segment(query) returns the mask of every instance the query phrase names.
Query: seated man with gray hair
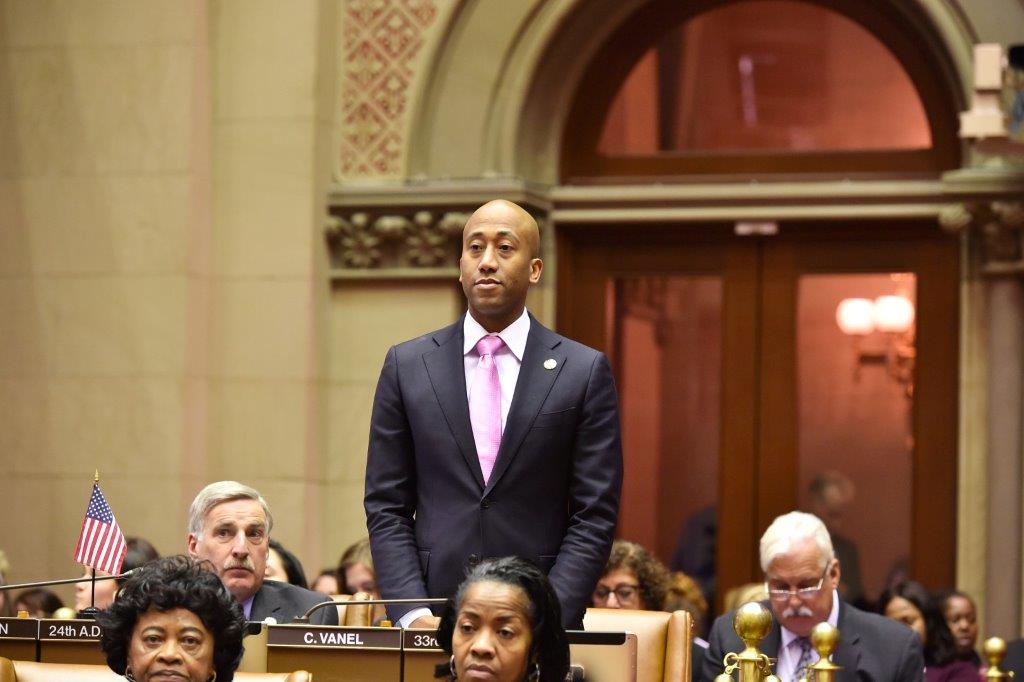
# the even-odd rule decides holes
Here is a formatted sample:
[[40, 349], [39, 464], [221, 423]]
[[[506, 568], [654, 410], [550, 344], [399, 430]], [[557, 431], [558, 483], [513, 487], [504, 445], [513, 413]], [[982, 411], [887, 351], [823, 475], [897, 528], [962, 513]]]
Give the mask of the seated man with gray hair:
[[[809, 641], [810, 631], [820, 622], [827, 621], [840, 630], [840, 640], [831, 660], [844, 669], [837, 674], [836, 682], [908, 682], [924, 680], [924, 662], [920, 638], [908, 627], [880, 616], [862, 611], [842, 601], [837, 593], [840, 577], [840, 563], [835, 557], [829, 534], [824, 524], [814, 515], [801, 512], [791, 512], [775, 519], [760, 540], [760, 561], [765, 577], [773, 623], [769, 633], [759, 646], [762, 652], [777, 660], [774, 673], [784, 682], [794, 682], [804, 677], [808, 666], [819, 660]], [[712, 628], [702, 667], [702, 679], [710, 682], [723, 671], [723, 657], [729, 652], [740, 652], [745, 648], [733, 629], [734, 611], [717, 618]]]
[[[190, 506], [188, 522], [188, 553], [193, 559], [209, 561], [227, 589], [242, 606], [246, 620], [261, 621], [271, 618], [277, 623], [288, 623], [316, 604], [330, 599], [326, 595], [282, 582], [264, 580], [269, 548], [269, 542], [273, 519], [266, 501], [255, 489], [234, 481], [219, 481], [208, 485], [200, 491]], [[325, 607], [312, 614], [310, 621], [315, 624], [334, 625], [338, 623], [337, 608]]]

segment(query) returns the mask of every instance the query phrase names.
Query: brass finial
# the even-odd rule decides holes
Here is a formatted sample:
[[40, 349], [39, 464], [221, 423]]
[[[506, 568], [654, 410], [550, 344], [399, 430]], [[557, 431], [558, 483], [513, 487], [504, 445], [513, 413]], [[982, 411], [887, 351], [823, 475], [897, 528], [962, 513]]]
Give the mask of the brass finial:
[[1002, 671], [999, 666], [1003, 661], [1006, 655], [1007, 649], [1005, 641], [1001, 638], [997, 637], [991, 637], [984, 642], [983, 647], [983, 651], [989, 663], [989, 667], [985, 675], [986, 680], [993, 682], [1006, 679], [1012, 679], [1015, 674], [1011, 671]]
[[94, 482], [98, 484], [99, 480], [99, 474], [98, 469], [95, 469], [94, 478]]
[[821, 660], [827, 660], [834, 652], [840, 638], [839, 630], [827, 622], [821, 622], [812, 629], [810, 637], [811, 644], [818, 653]]
[[819, 660], [808, 667], [808, 673], [813, 673], [816, 682], [833, 682], [836, 672], [843, 670], [842, 666], [834, 664], [830, 659], [840, 641], [840, 633], [838, 629], [827, 622], [821, 622], [813, 628], [810, 634], [810, 642], [819, 655]]
[[748, 602], [737, 610], [734, 620], [734, 628], [737, 634], [748, 648], [756, 648], [758, 643], [765, 638], [771, 629], [772, 617], [768, 609], [758, 602]]
[[739, 670], [739, 682], [778, 682], [771, 670], [772, 659], [758, 650], [757, 645], [769, 634], [772, 624], [772, 616], [770, 611], [759, 602], [750, 602], [740, 607], [736, 612], [733, 623], [736, 633], [743, 641], [746, 648], [741, 653], [729, 652], [723, 662], [726, 670], [716, 678], [716, 682], [729, 682], [732, 678], [732, 672]]

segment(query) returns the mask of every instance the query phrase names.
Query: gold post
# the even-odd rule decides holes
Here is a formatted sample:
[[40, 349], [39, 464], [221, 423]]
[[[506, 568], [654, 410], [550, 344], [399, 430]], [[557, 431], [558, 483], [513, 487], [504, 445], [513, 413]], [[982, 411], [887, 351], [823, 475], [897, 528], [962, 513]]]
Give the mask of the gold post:
[[1013, 671], [1002, 671], [999, 667], [1006, 655], [1006, 643], [1002, 638], [996, 637], [991, 637], [984, 642], [983, 647], [983, 651], [990, 664], [985, 676], [987, 682], [999, 682], [1003, 680], [1008, 680], [1014, 677]]
[[813, 672], [815, 682], [834, 682], [836, 673], [844, 668], [831, 662], [830, 657], [834, 652], [840, 638], [839, 630], [827, 622], [821, 622], [813, 628], [810, 635], [810, 642], [819, 655], [819, 660], [808, 668], [808, 672]]
[[744, 643], [745, 649], [739, 654], [732, 652], [726, 655], [723, 661], [726, 670], [716, 678], [716, 682], [732, 682], [732, 671], [739, 669], [739, 682], [778, 682], [778, 678], [772, 674], [771, 659], [760, 651], [757, 646], [771, 630], [772, 618], [770, 611], [758, 602], [749, 602], [738, 609], [734, 618], [734, 628], [737, 634]]
[[98, 484], [99, 480], [99, 476], [98, 469], [95, 469], [94, 478], [94, 482]]

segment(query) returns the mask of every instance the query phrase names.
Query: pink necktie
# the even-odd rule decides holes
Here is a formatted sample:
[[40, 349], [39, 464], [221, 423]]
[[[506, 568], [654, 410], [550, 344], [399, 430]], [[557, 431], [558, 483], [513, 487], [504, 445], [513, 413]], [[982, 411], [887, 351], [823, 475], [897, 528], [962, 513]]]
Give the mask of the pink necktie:
[[477, 451], [485, 483], [489, 480], [500, 446], [502, 433], [501, 412], [501, 390], [494, 353], [505, 344], [499, 336], [485, 336], [474, 347], [481, 358], [474, 373], [469, 405], [472, 428]]

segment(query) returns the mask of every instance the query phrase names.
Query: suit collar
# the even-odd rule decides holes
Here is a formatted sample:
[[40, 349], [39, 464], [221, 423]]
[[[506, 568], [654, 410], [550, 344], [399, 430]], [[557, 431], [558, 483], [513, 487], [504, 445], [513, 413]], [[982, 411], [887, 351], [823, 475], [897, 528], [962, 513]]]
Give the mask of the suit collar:
[[850, 623], [856, 619], [855, 609], [839, 599], [839, 605], [838, 628], [841, 636], [835, 651], [832, 656], [832, 661], [838, 665], [842, 666], [852, 680], [856, 673], [860, 668], [861, 648], [859, 644], [861, 629]]
[[484, 487], [483, 476], [475, 446], [469, 414], [463, 355], [463, 322], [461, 318], [457, 323], [436, 332], [432, 338], [438, 347], [423, 354], [426, 370], [445, 419], [462, 456], [481, 491]]
[[[530, 314], [530, 330], [523, 355], [520, 371], [494, 468], [485, 490], [485, 496], [496, 486], [512, 462], [566, 361], [566, 356], [561, 346], [562, 338], [542, 325]], [[549, 361], [555, 361], [553, 368]]]
[[[437, 347], [424, 353], [423, 359], [431, 384], [448, 426], [471, 473], [485, 495], [491, 491], [509, 467], [566, 360], [561, 337], [542, 325], [530, 313], [528, 334], [516, 387], [494, 469], [488, 482], [485, 486], [473, 435], [468, 406], [464, 359], [464, 318], [436, 332], [431, 337]], [[556, 362], [554, 369], [548, 369], [543, 365], [548, 359]]]
[[266, 580], [261, 585], [260, 589], [255, 593], [250, 610], [249, 620], [262, 621], [269, 616], [273, 616], [277, 611], [281, 610], [282, 606], [278, 600], [270, 600], [270, 604], [267, 603], [269, 598], [268, 594], [274, 587], [268, 587]]

